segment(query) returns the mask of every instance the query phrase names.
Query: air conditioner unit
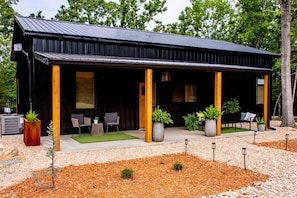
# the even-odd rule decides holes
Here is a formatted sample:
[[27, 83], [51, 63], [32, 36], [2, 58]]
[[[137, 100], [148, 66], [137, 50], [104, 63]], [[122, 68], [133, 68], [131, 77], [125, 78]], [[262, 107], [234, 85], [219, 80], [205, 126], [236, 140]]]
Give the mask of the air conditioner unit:
[[15, 134], [22, 133], [23, 129], [24, 117], [24, 115], [20, 114], [2, 114], [4, 115], [0, 115], [0, 120], [1, 120], [0, 124], [0, 128], [1, 134]]

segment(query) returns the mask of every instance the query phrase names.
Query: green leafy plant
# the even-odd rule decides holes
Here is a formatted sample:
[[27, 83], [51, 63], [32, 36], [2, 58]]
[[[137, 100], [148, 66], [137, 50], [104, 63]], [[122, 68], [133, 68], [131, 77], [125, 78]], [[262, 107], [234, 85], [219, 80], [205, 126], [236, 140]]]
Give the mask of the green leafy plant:
[[208, 108], [207, 106], [203, 112], [204, 118], [207, 119], [215, 119], [215, 120], [224, 113], [222, 112], [220, 112], [219, 109], [211, 104], [210, 106], [209, 104]]
[[99, 118], [100, 117], [96, 116], [95, 115], [94, 120], [98, 120], [99, 122]]
[[262, 117], [256, 117], [255, 120], [257, 124], [265, 124], [264, 118]]
[[27, 111], [26, 118], [28, 121], [35, 121], [37, 118], [38, 114], [34, 113], [36, 112], [31, 110], [28, 112]]
[[228, 101], [224, 102], [222, 108], [223, 112], [227, 114], [229, 113], [233, 114], [231, 113], [235, 113], [239, 112], [240, 108], [239, 102], [236, 98], [232, 98]]
[[121, 172], [121, 177], [127, 179], [127, 178], [131, 178], [133, 174], [133, 170], [131, 169], [125, 168], [127, 169], [123, 169]]
[[152, 121], [155, 122], [159, 122], [167, 124], [173, 124], [173, 120], [171, 118], [171, 114], [164, 110], [162, 110], [158, 105], [153, 112], [152, 115]]
[[195, 113], [192, 114], [188, 114], [185, 116], [183, 116], [183, 118], [185, 121], [186, 128], [190, 131], [197, 130], [198, 128], [198, 124], [199, 126], [202, 122], [203, 121], [199, 120], [198, 115], [197, 117]]
[[179, 171], [183, 169], [183, 165], [180, 163], [177, 162], [173, 164], [173, 169], [177, 171]]

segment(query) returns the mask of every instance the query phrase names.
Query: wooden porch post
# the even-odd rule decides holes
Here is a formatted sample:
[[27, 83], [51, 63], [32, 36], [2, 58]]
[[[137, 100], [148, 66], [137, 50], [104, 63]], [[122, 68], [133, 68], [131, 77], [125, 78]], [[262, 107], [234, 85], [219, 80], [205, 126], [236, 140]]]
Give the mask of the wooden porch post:
[[268, 113], [269, 97], [269, 76], [268, 74], [264, 74], [264, 95], [263, 112], [263, 116], [265, 123], [265, 131], [269, 130], [268, 129], [268, 121], [269, 117]]
[[146, 117], [145, 122], [145, 142], [152, 142], [152, 113], [153, 109], [152, 105], [153, 95], [153, 81], [152, 79], [153, 73], [152, 69], [145, 69], [145, 113]]
[[60, 66], [58, 65], [53, 65], [52, 68], [52, 117], [55, 143], [56, 143], [55, 149], [56, 151], [60, 151]]
[[[221, 105], [222, 97], [222, 72], [215, 72], [215, 85], [214, 102], [214, 106], [215, 106], [221, 111], [222, 107], [221, 109], [222, 103]], [[221, 115], [217, 120], [217, 135], [220, 136], [221, 134]]]

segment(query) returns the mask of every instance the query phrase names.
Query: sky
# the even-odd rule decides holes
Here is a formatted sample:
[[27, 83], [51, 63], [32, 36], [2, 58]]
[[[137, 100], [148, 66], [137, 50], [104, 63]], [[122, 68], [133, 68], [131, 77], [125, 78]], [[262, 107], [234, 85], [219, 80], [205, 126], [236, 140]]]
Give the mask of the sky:
[[[66, 0], [19, 0], [18, 4], [13, 6], [14, 10], [16, 11], [23, 16], [27, 16], [31, 13], [37, 14], [38, 11], [42, 11], [42, 15], [47, 19], [55, 18], [54, 17], [61, 5], [67, 5], [68, 1]], [[177, 22], [179, 16], [181, 11], [183, 11], [186, 6], [190, 6], [190, 0], [167, 0], [166, 5], [168, 9], [164, 14], [160, 15], [158, 15], [158, 19], [162, 21], [166, 24], [174, 22]]]

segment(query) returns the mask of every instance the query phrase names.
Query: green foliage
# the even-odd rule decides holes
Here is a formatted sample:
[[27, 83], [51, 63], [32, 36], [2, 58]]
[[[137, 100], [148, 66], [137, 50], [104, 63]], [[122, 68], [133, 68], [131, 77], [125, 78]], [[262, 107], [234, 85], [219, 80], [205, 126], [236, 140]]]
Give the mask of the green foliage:
[[173, 169], [177, 171], [179, 171], [183, 169], [183, 165], [180, 163], [177, 162], [173, 164]]
[[14, 82], [15, 78], [16, 70], [16, 64], [10, 61], [11, 44], [13, 28], [14, 20], [15, 13], [11, 5], [18, 3], [18, 0], [7, 0], [0, 2], [0, 33], [1, 31], [0, 38], [0, 106], [5, 106], [6, 101], [9, 100], [11, 108], [16, 108], [16, 83]]
[[232, 28], [231, 24], [234, 11], [231, 5], [228, 0], [191, 0], [191, 6], [184, 9], [178, 17], [179, 21], [178, 23], [174, 23], [163, 26], [162, 28], [160, 24], [156, 29], [161, 29], [166, 32], [174, 33], [199, 37], [206, 38], [228, 40], [230, 30], [228, 29]]
[[185, 121], [186, 128], [190, 131], [196, 130], [200, 127], [197, 127], [203, 123], [201, 122], [203, 122], [201, 118], [200, 118], [194, 113], [192, 114], [188, 114], [185, 116], [183, 116], [183, 118]]
[[257, 124], [265, 124], [264, 118], [262, 117], [256, 117], [255, 120]]
[[160, 14], [166, 11], [167, 9], [165, 6], [166, 0], [120, 0], [119, 3], [111, 1], [107, 2], [104, 0], [93, 0], [89, 1], [79, 0], [69, 0], [68, 2], [69, 6], [62, 5], [55, 16], [55, 19], [67, 21], [77, 22], [91, 24], [97, 24], [109, 26], [136, 29], [145, 30], [148, 24], [153, 23], [159, 23], [161, 22], [154, 18], [159, 14]]
[[127, 178], [131, 178], [133, 175], [133, 170], [131, 169], [125, 168], [127, 169], [123, 169], [121, 172], [121, 177], [127, 179]]
[[26, 113], [26, 119], [29, 121], [35, 121], [38, 115], [39, 114], [34, 113], [36, 112], [31, 110], [30, 111]]
[[205, 120], [206, 119], [216, 119], [220, 116], [222, 115], [222, 111], [221, 113], [218, 108], [213, 106], [212, 104], [208, 106], [208, 108], [207, 106], [203, 112]]
[[100, 117], [96, 116], [95, 115], [94, 120], [98, 120], [99, 122], [99, 118]]
[[224, 102], [222, 108], [223, 112], [227, 114], [230, 113], [234, 113], [239, 112], [240, 109], [239, 102], [236, 98], [232, 98], [228, 101]]
[[173, 124], [173, 120], [171, 119], [171, 115], [167, 111], [163, 110], [159, 107], [159, 104], [155, 109], [152, 114], [152, 121], [155, 122], [159, 122], [167, 124]]

